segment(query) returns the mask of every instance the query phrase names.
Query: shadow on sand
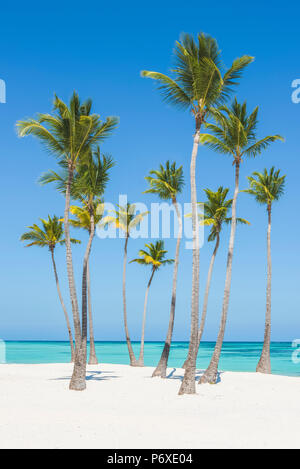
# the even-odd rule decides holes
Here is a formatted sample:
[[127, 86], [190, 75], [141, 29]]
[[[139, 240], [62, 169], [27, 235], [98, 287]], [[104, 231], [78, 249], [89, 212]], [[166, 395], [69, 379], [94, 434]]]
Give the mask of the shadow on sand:
[[[88, 370], [86, 376], [86, 381], [103, 381], [113, 379], [118, 379], [119, 377], [120, 376], [113, 375], [114, 371], [94, 371]], [[59, 381], [70, 380], [71, 378], [71, 374], [70, 376], [52, 379], [49, 381]]]
[[[183, 379], [184, 373], [179, 375], [174, 375], [178, 369], [174, 368], [173, 369], [169, 374], [167, 377], [167, 379], [179, 380], [182, 381]], [[196, 376], [195, 380], [198, 382], [202, 376], [204, 374], [205, 370], [197, 370], [196, 372]], [[218, 372], [218, 375], [216, 384], [218, 384], [222, 382], [221, 377], [223, 373], [224, 372]]]

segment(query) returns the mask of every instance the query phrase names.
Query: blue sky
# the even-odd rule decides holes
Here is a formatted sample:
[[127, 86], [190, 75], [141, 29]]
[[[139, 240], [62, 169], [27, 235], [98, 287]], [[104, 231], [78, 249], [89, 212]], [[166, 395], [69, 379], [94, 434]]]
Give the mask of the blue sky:
[[[42, 112], [50, 112], [54, 92], [67, 101], [75, 88], [83, 99], [89, 97], [93, 99], [95, 111], [103, 116], [116, 115], [120, 117], [120, 127], [102, 149], [111, 153], [117, 162], [106, 195], [106, 200], [117, 202], [119, 194], [127, 194], [130, 201], [156, 202], [155, 197], [140, 195], [146, 189], [144, 177], [150, 170], [169, 159], [183, 165], [187, 182], [192, 141], [193, 121], [189, 114], [175, 110], [162, 102], [151, 81], [139, 78], [140, 69], [151, 69], [167, 73], [170, 67], [172, 49], [181, 32], [195, 33], [203, 31], [217, 38], [227, 67], [238, 56], [245, 54], [256, 56], [255, 62], [247, 71], [236, 93], [239, 100], [247, 100], [249, 108], [260, 107], [259, 135], [279, 133], [287, 139], [284, 144], [276, 144], [256, 160], [244, 161], [241, 173], [241, 188], [246, 188], [247, 174], [274, 165], [287, 174], [286, 196], [274, 207], [272, 240], [273, 256], [273, 340], [293, 340], [299, 336], [299, 223], [298, 210], [300, 105], [291, 102], [291, 82], [300, 77], [299, 58], [299, 4], [294, 1], [283, 7], [281, 2], [252, 2], [250, 7], [246, 3], [216, 1], [212, 4], [192, 1], [185, 3], [172, 1], [146, 3], [90, 1], [85, 11], [75, 3], [54, 1], [43, 10], [38, 2], [15, 2], [1, 7], [0, 55], [1, 59], [0, 76], [7, 84], [7, 104], [0, 104], [1, 196], [2, 200], [0, 337], [7, 339], [66, 339], [64, 320], [57, 298], [48, 250], [25, 249], [18, 240], [25, 227], [50, 214], [63, 214], [64, 199], [51, 188], [42, 188], [36, 183], [39, 175], [57, 164], [32, 138], [18, 139], [15, 130], [16, 120]], [[246, 195], [240, 194], [238, 214], [251, 221], [251, 227], [240, 227], [237, 234], [227, 340], [259, 340], [263, 338], [266, 274], [266, 212]], [[123, 240], [100, 240], [95, 238], [92, 257], [92, 279], [96, 340], [123, 340], [121, 285]], [[168, 322], [172, 268], [168, 267], [157, 274], [150, 293], [147, 332], [147, 340], [163, 340]], [[203, 187], [233, 186], [233, 168], [229, 158], [201, 148], [199, 152], [197, 174], [199, 200]], [[189, 337], [191, 284], [191, 252], [182, 250], [179, 281], [175, 340], [185, 340]], [[221, 248], [216, 264], [210, 299], [206, 340], [215, 340], [220, 316], [224, 285], [228, 231], [224, 230]], [[128, 268], [128, 308], [132, 338], [139, 339], [144, 293], [149, 271], [131, 264]], [[212, 246], [206, 243], [201, 252], [201, 292], [203, 292]], [[57, 250], [57, 261], [66, 300], [67, 296], [63, 247]], [[83, 248], [75, 247], [74, 260], [79, 288]], [[143, 244], [143, 240], [130, 240], [129, 257], [134, 258]], [[166, 246], [173, 258], [175, 243], [167, 239]], [[189, 202], [189, 183], [180, 200]]]

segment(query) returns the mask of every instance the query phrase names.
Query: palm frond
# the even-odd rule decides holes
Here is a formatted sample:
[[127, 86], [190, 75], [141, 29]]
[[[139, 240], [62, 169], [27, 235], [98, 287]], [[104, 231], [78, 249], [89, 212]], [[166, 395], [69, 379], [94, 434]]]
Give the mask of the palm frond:
[[283, 137], [279, 135], [276, 135], [272, 136], [268, 136], [258, 141], [246, 149], [244, 152], [248, 157], [254, 157], [261, 153], [268, 148], [270, 144], [276, 141], [281, 140], [279, 141], [284, 141]]
[[157, 72], [144, 70], [140, 73], [142, 77], [150, 78], [156, 80], [158, 84], [158, 89], [161, 93], [163, 98], [166, 102], [174, 105], [180, 108], [187, 109], [191, 106], [191, 99], [177, 83], [172, 79], [166, 75]]
[[223, 81], [223, 86], [219, 102], [227, 100], [232, 92], [233, 92], [233, 88], [237, 86], [240, 79], [245, 68], [249, 65], [254, 61], [254, 57], [246, 55], [234, 60], [229, 70], [224, 74]]

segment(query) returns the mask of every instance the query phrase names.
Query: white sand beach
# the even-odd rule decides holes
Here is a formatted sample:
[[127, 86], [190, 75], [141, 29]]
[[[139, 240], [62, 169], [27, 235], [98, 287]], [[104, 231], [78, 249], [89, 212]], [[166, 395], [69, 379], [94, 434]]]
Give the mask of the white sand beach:
[[299, 416], [300, 412], [300, 378], [261, 375], [246, 373], [223, 373], [219, 385], [197, 386], [197, 396], [178, 396], [179, 380], [184, 371], [170, 369], [171, 379], [164, 380], [151, 378], [152, 368], [133, 368], [123, 365], [102, 365], [88, 367], [88, 391], [81, 393], [67, 391], [72, 366], [63, 364], [49, 365], [0, 365], [0, 448], [111, 448], [115, 449], [156, 448], [300, 448]]

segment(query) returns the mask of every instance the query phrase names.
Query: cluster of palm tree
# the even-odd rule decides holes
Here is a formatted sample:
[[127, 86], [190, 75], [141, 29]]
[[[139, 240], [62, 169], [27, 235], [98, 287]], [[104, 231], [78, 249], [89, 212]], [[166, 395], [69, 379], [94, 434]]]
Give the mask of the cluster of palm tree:
[[[148, 188], [145, 193], [157, 195], [160, 199], [170, 201], [177, 215], [178, 227], [176, 250], [174, 259], [168, 259], [163, 240], [148, 244], [139, 253], [139, 257], [131, 261], [151, 268], [150, 276], [145, 293], [140, 352], [138, 360], [135, 355], [129, 333], [126, 294], [126, 275], [128, 260], [128, 243], [133, 229], [139, 226], [148, 212], [137, 213], [135, 204], [120, 206], [111, 214], [104, 216], [104, 194], [114, 162], [110, 155], [101, 154], [99, 145], [117, 128], [118, 119], [113, 117], [102, 120], [100, 116], [92, 113], [92, 101], [80, 102], [78, 95], [73, 93], [69, 106], [55, 96], [53, 114], [39, 114], [36, 118], [18, 122], [17, 127], [20, 136], [34, 135], [58, 160], [58, 171], [49, 171], [41, 177], [41, 184], [55, 183], [55, 188], [65, 196], [64, 218], [55, 216], [41, 221], [42, 226], [34, 225], [22, 237], [22, 241], [30, 241], [29, 245], [47, 246], [50, 250], [58, 293], [66, 319], [74, 364], [74, 369], [70, 385], [71, 390], [84, 390], [86, 386], [87, 342], [89, 327], [90, 345], [90, 364], [98, 364], [95, 347], [90, 280], [90, 259], [96, 226], [104, 228], [111, 224], [123, 232], [124, 240], [123, 281], [122, 285], [124, 326], [126, 339], [131, 366], [144, 366], [145, 330], [149, 290], [156, 272], [164, 265], [174, 264], [169, 325], [161, 357], [153, 375], [166, 378], [175, 320], [177, 283], [183, 222], [178, 200], [184, 186], [183, 167], [168, 161], [156, 170], [152, 170], [146, 178]], [[214, 352], [209, 366], [198, 383], [216, 383], [220, 358], [225, 334], [229, 305], [236, 227], [238, 223], [249, 224], [247, 220], [237, 217], [240, 167], [246, 157], [256, 157], [272, 143], [283, 138], [277, 134], [257, 139], [258, 108], [249, 113], [245, 102], [241, 104], [235, 98], [230, 106], [226, 104], [233, 89], [238, 83], [244, 69], [253, 62], [253, 57], [244, 56], [235, 60], [227, 71], [223, 74], [221, 55], [216, 40], [202, 33], [195, 38], [185, 33], [175, 47], [174, 54], [175, 63], [171, 77], [157, 72], [143, 71], [142, 76], [154, 79], [165, 101], [191, 113], [195, 121], [195, 128], [190, 166], [190, 177], [193, 237], [192, 293], [191, 310], [191, 330], [188, 355], [184, 365], [185, 372], [179, 394], [192, 394], [196, 392], [196, 361], [206, 322], [210, 289], [215, 261], [219, 249], [223, 224], [231, 224], [221, 322]], [[271, 331], [271, 222], [272, 204], [283, 194], [285, 179], [275, 167], [261, 173], [254, 173], [249, 179], [249, 189], [243, 191], [254, 196], [258, 203], [267, 205], [268, 219], [268, 263], [267, 306], [264, 347], [257, 371], [267, 373], [271, 372], [270, 355]], [[201, 205], [203, 213], [199, 213], [196, 180], [196, 164], [199, 144], [231, 157], [235, 173], [234, 195], [232, 199], [228, 198], [229, 188], [221, 186], [215, 191], [205, 188], [206, 201]], [[215, 242], [208, 272], [201, 319], [199, 313], [199, 224], [211, 227], [208, 242]], [[67, 311], [61, 293], [54, 256], [54, 250], [57, 244], [66, 244], [66, 260], [75, 336], [75, 347]], [[89, 234], [83, 261], [81, 299], [81, 316], [73, 271], [72, 244], [81, 242], [70, 236], [70, 226], [84, 230]], [[71, 199], [81, 204], [71, 206]]]
[[[57, 188], [65, 195], [65, 206], [63, 223], [64, 229], [64, 241], [66, 248], [66, 261], [75, 335], [75, 349], [74, 368], [70, 386], [71, 390], [84, 390], [86, 386], [87, 338], [87, 303], [88, 266], [95, 230], [95, 216], [109, 178], [109, 171], [113, 163], [111, 158], [100, 154], [99, 144], [109, 136], [118, 124], [118, 118], [110, 117], [103, 121], [99, 115], [92, 113], [92, 104], [91, 100], [81, 103], [78, 96], [74, 91], [69, 106], [55, 95], [53, 114], [40, 114], [35, 118], [17, 122], [18, 133], [21, 137], [32, 135], [40, 140], [44, 147], [57, 157], [60, 169], [59, 173], [52, 171], [42, 177], [42, 183], [56, 182]], [[89, 219], [89, 237], [83, 261], [81, 315], [79, 313], [79, 303], [75, 283], [70, 233], [70, 204], [71, 198], [80, 201]]]
[[[229, 98], [233, 88], [237, 85], [244, 69], [253, 62], [254, 58], [250, 56], [244, 56], [235, 60], [230, 68], [223, 75], [222, 70], [221, 52], [215, 39], [202, 33], [195, 40], [190, 34], [184, 34], [176, 44], [174, 51], [174, 67], [171, 71], [171, 76], [152, 71], [141, 71], [142, 76], [155, 80], [164, 100], [174, 106], [190, 112], [195, 120], [195, 129], [191, 159], [190, 174], [193, 236], [193, 254], [191, 320], [191, 331], [188, 358], [185, 364], [185, 374], [178, 394], [194, 394], [196, 390], [195, 386], [196, 366], [199, 344], [199, 238], [197, 204], [196, 171], [196, 165], [199, 143], [206, 145], [217, 152], [229, 155], [233, 160], [235, 171], [235, 188], [231, 211], [231, 228], [221, 323], [216, 345], [210, 365], [201, 378], [200, 382], [216, 383], [218, 375], [218, 368], [226, 327], [231, 286], [232, 267], [237, 219], [236, 213], [239, 190], [239, 182], [240, 166], [244, 157], [255, 157], [268, 147], [271, 143], [283, 139], [278, 135], [268, 136], [262, 139], [257, 139], [258, 108], [248, 115], [246, 103], [241, 104], [235, 99], [231, 106], [226, 106], [226, 102]], [[202, 133], [202, 127], [210, 131], [210, 133]]]

